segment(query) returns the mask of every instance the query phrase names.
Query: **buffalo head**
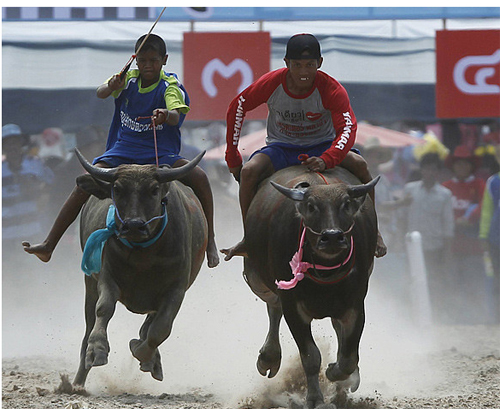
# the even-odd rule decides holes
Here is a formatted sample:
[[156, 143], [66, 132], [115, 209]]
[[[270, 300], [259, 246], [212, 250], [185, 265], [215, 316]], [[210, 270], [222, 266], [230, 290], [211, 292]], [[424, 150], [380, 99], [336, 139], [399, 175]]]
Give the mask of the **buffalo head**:
[[166, 215], [166, 208], [169, 182], [182, 178], [200, 162], [205, 152], [200, 153], [196, 158], [183, 166], [176, 168], [161, 167], [159, 168], [154, 165], [121, 165], [115, 168], [103, 168], [92, 165], [75, 149], [76, 154], [80, 162], [88, 173], [77, 178], [77, 185], [88, 193], [100, 199], [111, 198], [116, 209], [115, 218], [119, 236], [133, 242], [143, 242], [149, 240], [159, 230]]
[[361, 208], [369, 191], [373, 188], [381, 177], [377, 177], [368, 183], [359, 185], [347, 185], [343, 183], [337, 183], [329, 185], [310, 185], [305, 182], [300, 183], [293, 188], [289, 188], [278, 184], [273, 181], [270, 182], [278, 191], [296, 202], [296, 209], [302, 220], [304, 226], [307, 230], [306, 235], [308, 243], [312, 246], [313, 251], [324, 260], [333, 260], [350, 248], [350, 239], [356, 215]]

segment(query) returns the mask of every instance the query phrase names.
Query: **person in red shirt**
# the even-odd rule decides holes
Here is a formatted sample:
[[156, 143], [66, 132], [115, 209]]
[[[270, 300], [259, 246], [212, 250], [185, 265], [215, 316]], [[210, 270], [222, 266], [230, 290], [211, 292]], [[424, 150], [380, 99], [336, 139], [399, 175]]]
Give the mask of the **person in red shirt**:
[[[285, 61], [286, 67], [265, 74], [235, 97], [230, 104], [227, 113], [226, 153], [225, 158], [229, 169], [234, 178], [240, 183], [239, 196], [241, 211], [244, 225], [248, 209], [260, 182], [280, 169], [300, 164], [312, 171], [319, 172], [340, 165], [355, 174], [364, 184], [372, 180], [365, 161], [360, 155], [351, 151], [356, 138], [357, 124], [346, 90], [339, 82], [324, 72], [319, 70], [323, 61], [318, 40], [312, 34], [298, 34], [291, 37], [287, 43]], [[238, 144], [243, 122], [247, 112], [252, 110], [265, 103], [268, 107], [266, 146], [252, 154], [248, 162], [243, 165], [242, 157], [238, 149]], [[226, 261], [237, 255], [246, 256], [245, 238], [230, 249], [221, 250], [226, 256]], [[376, 255], [380, 257], [386, 254], [387, 250], [382, 237], [378, 235]]]
[[457, 320], [466, 321], [474, 322], [478, 316], [484, 316], [481, 306], [485, 297], [483, 293], [485, 291], [484, 274], [482, 267], [482, 247], [478, 236], [479, 222], [481, 211], [481, 203], [486, 181], [473, 175], [478, 165], [478, 159], [466, 145], [460, 145], [455, 148], [454, 152], [447, 157], [445, 163], [453, 171], [453, 177], [442, 184], [452, 192], [452, 198], [455, 226], [455, 232], [452, 244], [452, 250], [456, 264], [455, 273], [455, 286], [454, 290], [457, 302]]

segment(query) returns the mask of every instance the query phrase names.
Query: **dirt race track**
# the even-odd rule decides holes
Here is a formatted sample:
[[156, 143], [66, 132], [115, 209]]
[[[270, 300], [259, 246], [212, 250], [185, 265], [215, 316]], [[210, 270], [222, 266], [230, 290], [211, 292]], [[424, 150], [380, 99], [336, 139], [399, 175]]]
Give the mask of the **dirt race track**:
[[[80, 251], [74, 242], [67, 240], [58, 249], [50, 263], [43, 264], [21, 252], [3, 257], [3, 338], [2, 407], [6, 409], [51, 408], [147, 409], [174, 408], [179, 409], [296, 408], [304, 399], [304, 381], [296, 347], [284, 322], [281, 327], [283, 358], [281, 370], [272, 380], [260, 377], [254, 365], [267, 331], [267, 316], [264, 304], [251, 293], [241, 276], [242, 265], [241, 258], [225, 262], [215, 269], [203, 268], [198, 279], [187, 294], [171, 335], [161, 346], [164, 380], [160, 383], [141, 371], [128, 350], [128, 340], [136, 337], [143, 317], [131, 314], [119, 305], [109, 327], [110, 354], [107, 366], [91, 369], [86, 386], [87, 396], [56, 392], [63, 374], [71, 381], [77, 369], [80, 344], [84, 329], [83, 312], [83, 274], [79, 269]], [[424, 408], [500, 408], [500, 326], [483, 324], [418, 326], [398, 288], [391, 288], [393, 278], [405, 273], [400, 271], [379, 271], [375, 268], [366, 304], [366, 323], [360, 350], [361, 387], [345, 400], [335, 396], [334, 386], [322, 379], [327, 408], [391, 409]], [[216, 216], [217, 240], [220, 248], [232, 245], [240, 238], [241, 228], [236, 199], [216, 193]], [[314, 322], [313, 331], [323, 357], [323, 374], [329, 362], [335, 361], [336, 340], [328, 320]]]

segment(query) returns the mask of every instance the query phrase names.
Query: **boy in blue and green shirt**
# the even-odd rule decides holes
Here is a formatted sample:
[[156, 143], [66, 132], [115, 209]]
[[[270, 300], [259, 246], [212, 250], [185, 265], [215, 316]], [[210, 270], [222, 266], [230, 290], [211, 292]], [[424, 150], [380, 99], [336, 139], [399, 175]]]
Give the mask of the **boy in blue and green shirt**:
[[[138, 69], [130, 70], [125, 75], [115, 74], [97, 89], [97, 97], [104, 99], [112, 95], [115, 99], [115, 109], [104, 154], [94, 159], [93, 164], [100, 167], [116, 167], [122, 164], [155, 164], [158, 157], [158, 164], [179, 167], [189, 162], [180, 156], [181, 140], [180, 128], [189, 110], [189, 96], [175, 74], [164, 72], [162, 68], [166, 63], [168, 58], [165, 42], [159, 36], [151, 34], [145, 42], [136, 58]], [[49, 261], [58, 242], [66, 230], [76, 218], [89, 195], [80, 188], [76, 186], [59, 213], [47, 237], [42, 243], [31, 246], [29, 242], [23, 242], [24, 250], [45, 262]], [[219, 262], [213, 224], [213, 198], [208, 178], [204, 171], [198, 166], [179, 181], [192, 188], [202, 204], [207, 219], [209, 230], [207, 253], [208, 267], [215, 267]], [[154, 134], [151, 124], [150, 116], [153, 116], [156, 130], [157, 157], [155, 147]], [[137, 50], [145, 37], [144, 35], [136, 41], [135, 50]]]

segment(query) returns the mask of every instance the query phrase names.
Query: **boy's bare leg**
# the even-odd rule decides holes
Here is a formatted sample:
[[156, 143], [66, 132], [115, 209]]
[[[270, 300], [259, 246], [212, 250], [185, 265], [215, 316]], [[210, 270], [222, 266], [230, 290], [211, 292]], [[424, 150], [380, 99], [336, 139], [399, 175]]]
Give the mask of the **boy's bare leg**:
[[26, 241], [22, 242], [24, 249], [27, 253], [36, 255], [41, 261], [45, 262], [49, 261], [56, 246], [64, 233], [75, 220], [84, 204], [90, 195], [77, 186], [76, 186], [71, 193], [63, 205], [47, 237], [42, 243], [33, 245]]
[[[207, 176], [201, 168], [197, 166], [187, 175], [179, 180], [193, 189], [193, 191], [200, 201], [204, 211], [208, 227], [208, 240], [206, 253], [207, 255], [207, 263], [210, 268], [216, 267], [220, 263], [217, 246], [215, 241], [214, 218], [214, 210], [213, 197], [209, 181]], [[174, 165], [175, 168], [189, 162], [185, 160], [179, 160]]]
[[[361, 180], [361, 182], [365, 184], [371, 181], [372, 177], [368, 169], [366, 162], [362, 156], [350, 151], [341, 163], [340, 166], [341, 166], [348, 170]], [[387, 252], [387, 248], [379, 230], [377, 230], [377, 241], [375, 253], [375, 257], [381, 257], [385, 256]], [[368, 193], [375, 207], [375, 189], [373, 189]]]
[[253, 199], [257, 192], [258, 186], [260, 182], [274, 173], [274, 169], [270, 157], [264, 154], [260, 153], [253, 157], [250, 161], [245, 164], [241, 171], [240, 179], [239, 198], [242, 217], [244, 230], [244, 238], [234, 246], [230, 248], [221, 250], [222, 253], [226, 255], [225, 261], [229, 261], [234, 256], [247, 256], [247, 251], [245, 241], [245, 234], [246, 230], [245, 223], [247, 213]]

